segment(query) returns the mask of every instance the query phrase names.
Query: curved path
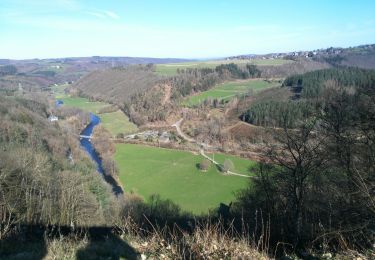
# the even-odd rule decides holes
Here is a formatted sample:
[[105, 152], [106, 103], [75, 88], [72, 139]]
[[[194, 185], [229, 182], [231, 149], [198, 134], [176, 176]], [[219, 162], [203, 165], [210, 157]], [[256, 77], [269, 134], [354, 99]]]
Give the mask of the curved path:
[[[183, 120], [183, 118], [181, 118], [181, 119], [172, 125], [172, 127], [176, 127], [177, 133], [184, 139], [192, 143], [194, 143], [200, 146], [201, 147], [208, 147], [215, 148], [205, 143], [199, 143], [195, 140], [189, 137], [185, 134], [182, 132], [181, 127], [180, 127]], [[201, 148], [200, 150], [200, 154], [205, 158], [211, 162], [216, 165], [220, 168], [222, 168], [222, 165], [216, 161], [214, 160], [204, 153], [204, 149]], [[226, 174], [231, 175], [249, 178], [255, 178], [254, 176], [250, 176], [237, 173], [231, 171], [227, 171]]]

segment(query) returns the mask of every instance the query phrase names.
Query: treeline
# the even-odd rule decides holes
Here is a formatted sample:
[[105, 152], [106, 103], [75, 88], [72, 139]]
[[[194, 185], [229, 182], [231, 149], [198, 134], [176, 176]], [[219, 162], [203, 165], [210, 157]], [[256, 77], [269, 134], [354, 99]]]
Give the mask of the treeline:
[[328, 69], [315, 71], [306, 73], [301, 75], [297, 75], [291, 76], [285, 79], [283, 86], [294, 87], [298, 87], [302, 88], [301, 97], [304, 98], [314, 98], [319, 97], [323, 94], [322, 92], [326, 86], [328, 81], [334, 81], [337, 85], [341, 86], [350, 87], [365, 87], [370, 86], [375, 84], [375, 71], [356, 68], [335, 68], [333, 69]]
[[233, 63], [228, 64], [222, 64], [218, 66], [214, 69], [206, 68], [190, 68], [182, 70], [178, 70], [178, 75], [166, 80], [174, 87], [174, 97], [177, 98], [181, 96], [185, 96], [190, 95], [194, 93], [205, 91], [213, 87], [217, 84], [230, 79], [244, 79], [260, 77], [261, 73], [259, 69], [254, 65], [248, 64], [245, 66], [241, 67]]
[[348, 91], [356, 92], [360, 88], [370, 87], [375, 85], [375, 71], [356, 68], [333, 68], [329, 69], [319, 70], [299, 75], [290, 76], [286, 78], [283, 83], [283, 87], [288, 87], [295, 93], [294, 100], [285, 101], [269, 100], [253, 104], [249, 108], [241, 117], [244, 121], [257, 125], [268, 127], [281, 127], [285, 126], [290, 127], [296, 127], [301, 121], [321, 112], [325, 105], [325, 97], [331, 89], [344, 88]]
[[23, 97], [16, 98], [0, 96], [0, 235], [1, 239], [13, 225], [24, 224], [79, 225], [83, 226], [104, 223], [111, 219], [111, 210], [115, 204], [115, 199], [109, 186], [105, 184], [96, 171], [94, 165], [81, 149], [77, 137], [55, 124], [48, 121], [49, 107], [44, 98], [36, 99], [30, 99]]
[[[94, 100], [105, 101], [119, 106], [129, 117], [135, 124], [140, 125], [150, 122], [164, 120], [168, 116], [169, 111], [173, 111], [180, 98], [194, 93], [207, 90], [219, 83], [229, 79], [244, 79], [249, 78], [258, 77], [262, 74], [255, 65], [250, 65], [238, 66], [236, 63], [218, 65], [215, 69], [205, 68], [191, 68], [179, 70], [177, 75], [169, 78], [162, 78], [153, 73], [153, 65], [143, 65], [130, 66], [123, 68], [114, 68], [102, 71], [95, 71], [86, 76], [73, 85], [73, 88], [79, 89], [82, 95], [87, 96]], [[170, 90], [170, 96], [166, 95], [168, 87]]]
[[0, 76], [11, 75], [15, 75], [17, 72], [17, 68], [13, 65], [2, 65], [4, 66], [0, 66]]
[[323, 61], [316, 61], [303, 59], [299, 59], [293, 62], [275, 66], [270, 65], [266, 66], [259, 66], [260, 71], [261, 69], [261, 74], [263, 78], [283, 78], [294, 75], [299, 74], [307, 73], [307, 72], [319, 70], [326, 69], [331, 67], [331, 65]]
[[289, 128], [293, 128], [298, 126], [302, 121], [316, 113], [316, 108], [314, 104], [310, 102], [304, 100], [294, 101], [283, 101], [269, 100], [269, 101], [258, 103], [250, 107], [242, 116], [242, 120], [255, 125], [266, 127], [276, 127], [285, 126]]
[[74, 88], [81, 90], [83, 94], [97, 100], [104, 100], [122, 107], [124, 103], [129, 101], [132, 96], [138, 93], [143, 93], [148, 91], [156, 85], [160, 79], [148, 66], [136, 65], [138, 66], [119, 67], [98, 71], [92, 72], [81, 79], [72, 86]]
[[[306, 250], [330, 251], [337, 252], [341, 250], [357, 250], [373, 258], [373, 251], [375, 223], [375, 156], [374, 152], [375, 142], [375, 86], [365, 83], [359, 85], [354, 92], [343, 85], [327, 90], [322, 98], [325, 104], [319, 116], [309, 119], [293, 130], [284, 127], [284, 131], [276, 130], [274, 135], [278, 145], [268, 147], [265, 154], [271, 163], [260, 165], [257, 169], [257, 178], [249, 188], [238, 195], [238, 200], [233, 210], [238, 219], [244, 218], [250, 227], [266, 222], [265, 226], [269, 225], [271, 245], [280, 249], [293, 250], [301, 257], [306, 256]], [[277, 243], [282, 241], [283, 245]]]

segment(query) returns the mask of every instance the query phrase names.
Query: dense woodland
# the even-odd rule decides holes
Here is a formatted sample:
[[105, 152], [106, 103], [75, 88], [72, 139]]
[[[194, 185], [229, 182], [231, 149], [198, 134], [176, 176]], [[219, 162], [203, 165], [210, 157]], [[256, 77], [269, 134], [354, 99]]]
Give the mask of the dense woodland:
[[283, 87], [290, 88], [294, 95], [291, 101], [278, 101], [272, 100], [254, 103], [249, 108], [241, 117], [245, 121], [257, 125], [269, 127], [295, 127], [298, 122], [322, 113], [325, 105], [325, 97], [331, 89], [344, 88], [348, 91], [356, 92], [358, 88], [368, 88], [375, 85], [375, 71], [356, 68], [333, 68], [331, 69], [319, 70], [299, 75], [290, 76], [284, 80]]
[[319, 98], [322, 94], [322, 92], [327, 85], [327, 81], [334, 81], [337, 85], [347, 87], [365, 87], [369, 86], [374, 85], [375, 81], [375, 71], [356, 68], [340, 68], [336, 69], [330, 69], [320, 70], [299, 75], [291, 76], [285, 79], [283, 85], [288, 87], [301, 88], [302, 90], [301, 94], [301, 98]]
[[[356, 87], [354, 92], [350, 90], [345, 86], [337, 86], [326, 91], [323, 97], [325, 104], [320, 114], [300, 122], [298, 127], [291, 130], [284, 124], [284, 131], [275, 131], [274, 135], [280, 146], [270, 146], [266, 153], [272, 164], [260, 164], [258, 170], [258, 178], [253, 186], [239, 194], [239, 200], [235, 210], [240, 216], [245, 216], [250, 227], [261, 221], [270, 221], [270, 239], [275, 243], [279, 241], [289, 242], [293, 248], [333, 248], [333, 250], [354, 248], [371, 251], [371, 245], [374, 241], [375, 217], [375, 156], [374, 152], [375, 142], [375, 90], [374, 85], [364, 84]], [[255, 211], [259, 214], [254, 218]]]
[[[38, 100], [25, 97], [6, 97], [0, 96], [0, 116], [1, 120], [0, 131], [0, 216], [1, 220], [0, 229], [0, 238], [8, 232], [12, 225], [17, 224], [91, 225], [97, 223], [103, 223], [110, 215], [111, 202], [114, 198], [108, 185], [104, 183], [96, 171], [94, 166], [81, 149], [76, 137], [70, 134], [47, 120], [49, 108], [42, 97]], [[68, 160], [68, 154], [72, 154], [72, 160]]]

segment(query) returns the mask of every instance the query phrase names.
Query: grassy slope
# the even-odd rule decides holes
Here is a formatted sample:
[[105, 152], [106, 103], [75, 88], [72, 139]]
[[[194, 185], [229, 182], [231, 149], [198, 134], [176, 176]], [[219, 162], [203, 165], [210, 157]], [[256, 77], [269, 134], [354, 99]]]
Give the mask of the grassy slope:
[[[146, 198], [153, 194], [158, 194], [165, 199], [170, 199], [181, 206], [185, 210], [198, 214], [203, 212], [207, 212], [209, 208], [214, 208], [218, 206], [220, 202], [227, 203], [234, 199], [234, 192], [245, 187], [250, 179], [234, 176], [224, 176], [212, 165], [208, 171], [204, 173], [197, 169], [197, 164], [202, 161], [202, 157], [185, 151], [178, 151], [138, 145], [124, 144], [117, 144], [115, 158], [120, 170], [120, 180], [127, 191], [133, 190], [135, 192]], [[226, 158], [230, 158], [234, 163], [237, 171], [246, 174], [250, 174], [246, 169], [255, 164], [253, 161], [243, 159], [225, 155], [217, 155], [219, 160]]]
[[211, 61], [193, 62], [179, 63], [161, 64], [157, 64], [155, 72], [160, 75], [165, 75], [169, 76], [177, 74], [177, 69], [196, 68], [214, 68], [219, 65], [222, 64], [234, 63], [239, 64], [252, 64], [260, 66], [273, 65], [281, 65], [286, 63], [290, 63], [294, 62], [290, 60], [278, 59], [256, 59], [252, 60], [221, 60]]
[[[120, 133], [126, 134], [137, 131], [137, 126], [130, 122], [129, 119], [122, 111], [118, 110], [119, 111], [108, 113], [98, 114], [101, 120], [104, 127], [114, 136]], [[110, 104], [103, 102], [90, 102], [87, 98], [75, 97], [71, 97], [65, 94], [63, 90], [66, 86], [62, 85], [56, 87], [52, 87], [55, 93], [56, 99], [62, 100], [64, 102], [64, 106], [73, 107], [79, 108], [85, 111], [95, 113], [97, 114], [100, 109], [106, 107], [111, 106]]]
[[59, 99], [63, 101], [65, 106], [72, 107], [80, 108], [81, 109], [88, 112], [97, 113], [100, 109], [111, 105], [108, 104], [103, 102], [92, 102], [87, 99], [88, 98], [74, 97], [70, 97], [69, 96], [60, 98]]
[[136, 125], [129, 121], [128, 117], [121, 111], [119, 109], [118, 111], [110, 113], [99, 114], [100, 119], [101, 117], [102, 125], [112, 133], [112, 135], [116, 135], [120, 133], [122, 133], [126, 134], [134, 132], [138, 129]]
[[231, 98], [236, 95], [244, 94], [251, 89], [255, 91], [261, 90], [277, 86], [281, 84], [277, 82], [269, 82], [262, 80], [247, 80], [249, 81], [235, 82], [229, 82], [218, 85], [211, 89], [207, 91], [202, 92], [196, 95], [192, 96], [185, 100], [184, 104], [190, 106], [197, 105], [202, 102], [209, 97], [227, 100]]

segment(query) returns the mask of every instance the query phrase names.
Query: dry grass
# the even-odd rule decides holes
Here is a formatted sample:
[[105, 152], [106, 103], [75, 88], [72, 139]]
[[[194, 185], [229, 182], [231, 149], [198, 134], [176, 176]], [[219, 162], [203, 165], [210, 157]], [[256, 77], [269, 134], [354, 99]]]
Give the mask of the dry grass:
[[197, 224], [191, 233], [181, 230], [177, 225], [171, 229], [166, 227], [161, 229], [152, 225], [152, 230], [147, 232], [140, 230], [136, 224], [129, 218], [122, 222], [123, 237], [126, 237], [128, 241], [132, 241], [131, 244], [140, 254], [144, 259], [270, 259], [267, 255], [267, 247], [260, 243], [255, 243], [252, 238], [245, 235], [236, 234], [232, 225], [229, 225], [229, 228], [224, 228], [224, 225], [220, 221], [215, 224], [209, 223], [201, 224]]

